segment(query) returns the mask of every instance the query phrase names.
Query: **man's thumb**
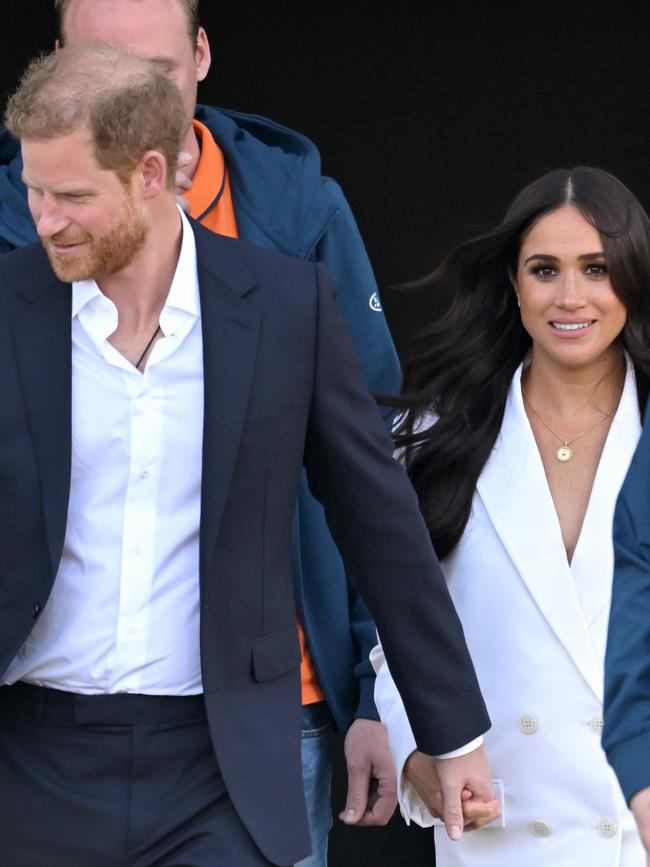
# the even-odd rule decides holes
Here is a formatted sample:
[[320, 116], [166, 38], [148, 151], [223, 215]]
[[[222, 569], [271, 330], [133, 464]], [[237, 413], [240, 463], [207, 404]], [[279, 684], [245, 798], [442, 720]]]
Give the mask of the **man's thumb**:
[[463, 815], [459, 793], [455, 792], [444, 792], [444, 806], [443, 819], [447, 833], [450, 839], [456, 841], [461, 838], [463, 831]]
[[351, 824], [355, 824], [364, 814], [367, 806], [368, 786], [368, 776], [362, 772], [357, 772], [349, 768], [348, 773], [348, 789], [346, 803], [345, 807], [339, 817], [344, 823]]

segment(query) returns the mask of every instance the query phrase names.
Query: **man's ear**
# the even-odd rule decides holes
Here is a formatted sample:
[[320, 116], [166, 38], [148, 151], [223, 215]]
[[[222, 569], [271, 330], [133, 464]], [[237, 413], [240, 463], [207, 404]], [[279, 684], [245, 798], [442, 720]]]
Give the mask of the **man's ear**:
[[140, 186], [142, 192], [143, 198], [148, 199], [156, 198], [162, 192], [167, 189], [167, 163], [163, 154], [158, 151], [150, 150], [145, 153], [140, 160], [134, 173]]
[[200, 27], [197, 34], [195, 49], [194, 53], [197, 73], [196, 71], [197, 82], [203, 81], [207, 76], [211, 63], [211, 52], [207, 34], [204, 28]]

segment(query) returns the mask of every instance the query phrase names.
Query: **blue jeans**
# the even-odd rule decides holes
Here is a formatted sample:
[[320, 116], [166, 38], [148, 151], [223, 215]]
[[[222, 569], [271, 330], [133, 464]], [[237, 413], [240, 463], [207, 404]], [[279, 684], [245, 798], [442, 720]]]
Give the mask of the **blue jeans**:
[[327, 867], [327, 856], [328, 836], [332, 823], [330, 800], [331, 776], [331, 765], [329, 749], [329, 733], [332, 726], [330, 713], [325, 702], [320, 702], [303, 706], [302, 734], [301, 749], [303, 772], [303, 780], [309, 823], [312, 848], [312, 855], [300, 861], [295, 867]]

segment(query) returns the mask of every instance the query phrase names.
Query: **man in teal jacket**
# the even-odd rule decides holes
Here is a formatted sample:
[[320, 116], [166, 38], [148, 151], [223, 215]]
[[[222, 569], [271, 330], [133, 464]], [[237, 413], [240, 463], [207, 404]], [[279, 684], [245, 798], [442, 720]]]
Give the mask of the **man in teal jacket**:
[[[318, 151], [308, 139], [264, 118], [195, 105], [197, 82], [206, 76], [211, 57], [205, 31], [198, 26], [198, 0], [57, 0], [63, 40], [70, 43], [94, 39], [124, 44], [136, 52], [162, 61], [181, 90], [188, 110], [188, 135], [183, 145], [188, 157], [180, 168], [179, 188], [189, 187], [201, 156], [200, 144], [189, 121], [193, 114], [211, 133], [224, 155], [239, 236], [260, 246], [305, 259], [324, 262], [338, 287], [338, 304], [348, 324], [361, 363], [365, 385], [374, 392], [395, 392], [399, 386], [399, 364], [380, 305], [375, 279], [354, 218], [338, 184], [322, 176]], [[328, 719], [345, 733], [349, 775], [348, 799], [341, 817], [350, 824], [384, 824], [394, 811], [395, 781], [385, 733], [378, 719], [372, 696], [373, 678], [367, 654], [375, 642], [374, 624], [348, 576], [329, 533], [320, 504], [313, 499], [303, 479], [294, 528], [294, 556], [297, 609], [324, 701], [304, 706], [303, 764], [314, 855], [300, 867], [325, 867], [329, 824], [329, 763], [326, 756]], [[18, 143], [3, 129], [0, 133], [0, 250], [9, 250], [37, 240], [21, 178], [22, 165]], [[222, 178], [215, 178], [214, 201], [219, 201]]]

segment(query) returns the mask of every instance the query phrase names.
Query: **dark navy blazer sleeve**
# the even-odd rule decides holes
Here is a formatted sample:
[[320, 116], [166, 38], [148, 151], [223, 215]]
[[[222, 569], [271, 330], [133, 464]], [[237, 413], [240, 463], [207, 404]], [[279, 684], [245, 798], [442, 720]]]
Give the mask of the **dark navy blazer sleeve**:
[[641, 789], [650, 786], [650, 427], [647, 422], [617, 502], [614, 521], [615, 566], [605, 666], [605, 695], [603, 745], [627, 800]]
[[418, 507], [417, 498], [403, 469], [392, 457], [392, 444], [373, 398], [361, 387], [358, 364], [344, 323], [336, 307], [332, 285], [323, 267], [318, 265], [318, 330], [313, 391], [304, 459], [312, 492], [323, 503], [330, 530], [376, 622], [395, 681], [401, 693], [419, 748], [428, 754], [443, 754], [469, 742], [489, 728], [489, 720], [457, 616]]

